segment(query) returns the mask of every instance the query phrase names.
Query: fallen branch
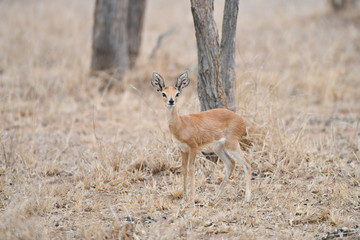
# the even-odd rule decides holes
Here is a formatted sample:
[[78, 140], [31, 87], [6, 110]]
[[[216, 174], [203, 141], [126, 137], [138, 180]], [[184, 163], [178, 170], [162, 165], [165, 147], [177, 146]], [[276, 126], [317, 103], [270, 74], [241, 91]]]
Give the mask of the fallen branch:
[[163, 39], [172, 34], [175, 30], [175, 29], [176, 28], [172, 27], [170, 28], [165, 32], [159, 35], [159, 37], [158, 37], [156, 45], [151, 52], [151, 53], [149, 57], [149, 59], [152, 59], [155, 55], [157, 51], [161, 45], [161, 44], [163, 40]]

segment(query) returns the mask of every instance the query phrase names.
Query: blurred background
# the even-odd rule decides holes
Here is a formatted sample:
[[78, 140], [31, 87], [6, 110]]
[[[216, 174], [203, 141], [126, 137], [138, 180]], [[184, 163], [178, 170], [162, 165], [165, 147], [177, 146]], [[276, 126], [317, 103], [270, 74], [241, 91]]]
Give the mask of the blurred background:
[[[15, 122], [20, 119], [19, 112], [26, 116], [28, 111], [45, 111], [56, 118], [62, 118], [61, 110], [72, 112], [77, 105], [65, 102], [94, 101], [93, 95], [98, 95], [99, 88], [102, 94], [110, 79], [116, 93], [114, 101], [118, 102], [129, 95], [130, 105], [119, 111], [123, 112], [135, 108], [130, 104], [156, 104], [150, 99], [156, 95], [150, 94], [141, 99], [130, 85], [137, 88], [140, 93], [154, 90], [149, 87], [151, 72], [156, 70], [167, 79], [171, 80], [186, 69], [191, 70], [192, 93], [196, 91], [197, 54], [195, 34], [189, 1], [173, 2], [152, 0], [146, 3], [143, 32], [139, 55], [134, 66], [129, 70], [124, 72], [123, 78], [119, 81], [104, 73], [92, 78], [90, 72], [92, 48], [92, 36], [95, 2], [78, 0], [74, 1], [1, 1], [0, 9], [3, 21], [0, 31], [1, 37], [0, 44], [1, 92], [3, 108], [2, 123]], [[360, 47], [358, 5], [357, 1], [347, 1], [344, 9], [334, 10], [331, 1], [256, 1], [240, 1], [236, 42], [236, 89], [238, 109], [254, 110], [259, 102], [253, 96], [263, 97], [258, 88], [260, 81], [272, 88], [280, 98], [295, 99], [297, 107], [327, 106], [335, 101], [356, 107], [359, 82], [359, 51]], [[214, 15], [220, 34], [224, 1], [215, 1], [215, 10]], [[196, 95], [186, 102], [192, 108], [197, 108]], [[162, 35], [161, 44], [157, 45]], [[108, 111], [116, 111], [116, 107]]]

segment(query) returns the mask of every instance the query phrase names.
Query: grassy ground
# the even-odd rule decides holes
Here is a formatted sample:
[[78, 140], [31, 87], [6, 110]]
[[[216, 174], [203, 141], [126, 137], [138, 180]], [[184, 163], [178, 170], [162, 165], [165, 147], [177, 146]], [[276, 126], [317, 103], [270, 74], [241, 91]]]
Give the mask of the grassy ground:
[[[245, 150], [245, 156], [252, 162], [253, 192], [251, 204], [244, 204], [245, 181], [241, 166], [237, 167], [219, 204], [213, 208], [208, 203], [214, 196], [224, 175], [224, 167], [221, 162], [213, 163], [199, 155], [196, 162], [196, 207], [181, 208], [182, 186], [179, 155], [171, 139], [161, 98], [151, 86], [151, 73], [154, 69], [173, 83], [177, 75], [188, 68], [193, 69], [190, 86], [184, 90], [181, 101], [181, 113], [199, 112], [196, 90], [196, 46], [189, 1], [149, 0], [146, 15], [142, 51], [135, 68], [125, 75], [121, 83], [114, 81], [112, 89], [102, 88], [106, 76], [90, 77], [91, 36], [94, 1], [5, 0], [0, 2], [0, 155], [0, 239], [62, 239], [66, 238], [107, 239], [117, 238], [160, 239], [184, 238], [195, 239], [310, 239], [326, 237], [326, 233], [344, 227], [353, 228], [360, 223], [360, 19], [355, 8], [335, 15], [321, 1], [240, 1], [240, 8], [237, 35], [237, 109], [249, 125], [249, 145]], [[165, 39], [153, 58], [148, 58], [156, 43], [158, 36], [171, 28], [175, 31]], [[220, 27], [223, 1], [216, 1], [215, 16]]]

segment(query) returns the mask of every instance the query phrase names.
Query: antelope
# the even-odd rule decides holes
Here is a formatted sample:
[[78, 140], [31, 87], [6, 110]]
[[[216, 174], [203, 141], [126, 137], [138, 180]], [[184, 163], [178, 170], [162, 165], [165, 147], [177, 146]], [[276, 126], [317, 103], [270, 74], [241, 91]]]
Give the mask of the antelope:
[[249, 162], [241, 157], [240, 141], [247, 133], [245, 122], [238, 114], [226, 109], [213, 109], [195, 114], [185, 115], [179, 115], [177, 108], [177, 102], [183, 88], [188, 87], [190, 80], [187, 72], [182, 73], [178, 78], [175, 87], [166, 87], [163, 78], [160, 74], [153, 72], [152, 77], [152, 86], [162, 94], [163, 100], [167, 109], [168, 125], [171, 133], [181, 152], [183, 180], [183, 199], [187, 199], [187, 175], [190, 179], [190, 200], [193, 201], [195, 191], [194, 172], [194, 162], [198, 151], [205, 148], [209, 148], [224, 162], [225, 168], [225, 176], [223, 180], [213, 203], [215, 204], [222, 193], [235, 167], [236, 160], [242, 164], [246, 177], [246, 188], [245, 201], [249, 203], [251, 195], [251, 166]]

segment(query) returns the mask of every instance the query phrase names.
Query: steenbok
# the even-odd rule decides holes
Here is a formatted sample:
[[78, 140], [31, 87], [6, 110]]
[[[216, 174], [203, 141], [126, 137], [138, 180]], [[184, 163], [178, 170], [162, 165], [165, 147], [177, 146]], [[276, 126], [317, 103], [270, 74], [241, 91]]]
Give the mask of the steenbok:
[[251, 166], [249, 162], [241, 157], [240, 140], [247, 134], [245, 122], [242, 118], [232, 111], [225, 109], [213, 109], [195, 114], [185, 115], [179, 115], [176, 105], [182, 89], [189, 85], [189, 80], [187, 71], [179, 76], [175, 87], [166, 87], [163, 79], [161, 75], [154, 72], [152, 76], [152, 85], [162, 94], [163, 100], [167, 109], [169, 128], [178, 145], [181, 152], [182, 160], [182, 164], [184, 195], [186, 199], [187, 187], [187, 174], [190, 178], [191, 192], [190, 200], [193, 201], [195, 189], [194, 174], [194, 163], [196, 155], [198, 151], [205, 148], [210, 149], [224, 162], [226, 170], [224, 179], [220, 186], [218, 193], [213, 203], [215, 203], [223, 191], [231, 174], [234, 169], [236, 160], [243, 165], [246, 177], [246, 189], [245, 200], [249, 203], [251, 195]]

